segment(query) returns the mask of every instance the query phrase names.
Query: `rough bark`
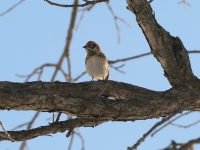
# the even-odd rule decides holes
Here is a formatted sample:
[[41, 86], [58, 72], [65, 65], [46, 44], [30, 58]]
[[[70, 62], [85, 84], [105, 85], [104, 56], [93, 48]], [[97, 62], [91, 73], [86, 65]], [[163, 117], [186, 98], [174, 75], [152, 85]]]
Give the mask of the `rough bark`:
[[[159, 92], [146, 89], [128, 84], [112, 81], [99, 81], [95, 82], [71, 83], [53, 82], [55, 83], [42, 82], [18, 83], [4, 82], [0, 82], [0, 109], [2, 110], [6, 109], [19, 110], [30, 110], [50, 112], [55, 112], [55, 111], [80, 117], [86, 117], [99, 118], [116, 121], [117, 120], [130, 121], [153, 118], [157, 118], [162, 116], [166, 116], [175, 110], [177, 110], [180, 106], [184, 106], [192, 100], [198, 98], [198, 94], [186, 87], [177, 88], [173, 88], [167, 91], [163, 92]], [[183, 110], [199, 110], [199, 100], [196, 100], [193, 104]], [[105, 94], [102, 95], [110, 96], [116, 100], [104, 98], [103, 96], [99, 97], [98, 96], [106, 85]]]
[[134, 13], [136, 17], [136, 22], [137, 20], [138, 24], [142, 30], [151, 49], [151, 51], [154, 56], [160, 63], [164, 70], [164, 75], [165, 75], [172, 86], [177, 86], [182, 85], [189, 84], [191, 83], [196, 84], [197, 81], [199, 85], [199, 80], [193, 75], [187, 51], [183, 44], [179, 38], [180, 37], [174, 37], [170, 35], [170, 33], [165, 30], [162, 26], [158, 24], [155, 18], [155, 15], [149, 3], [145, 0], [127, 0], [127, 5], [128, 3], [127, 9]]

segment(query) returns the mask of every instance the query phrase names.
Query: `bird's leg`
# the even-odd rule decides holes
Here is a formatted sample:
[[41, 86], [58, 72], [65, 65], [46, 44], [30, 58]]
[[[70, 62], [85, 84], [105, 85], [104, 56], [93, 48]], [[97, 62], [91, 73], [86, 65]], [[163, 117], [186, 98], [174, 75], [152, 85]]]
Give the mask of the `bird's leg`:
[[93, 81], [94, 77], [92, 75], [92, 80], [90, 81]]
[[109, 76], [109, 71], [108, 74], [105, 79], [106, 80], [108, 80]]

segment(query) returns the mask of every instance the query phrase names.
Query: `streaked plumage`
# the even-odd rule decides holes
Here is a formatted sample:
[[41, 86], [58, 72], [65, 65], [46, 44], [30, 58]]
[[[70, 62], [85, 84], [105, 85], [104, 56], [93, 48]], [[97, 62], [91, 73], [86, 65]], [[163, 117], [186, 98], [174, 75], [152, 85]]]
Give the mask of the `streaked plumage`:
[[98, 80], [108, 80], [109, 76], [109, 65], [106, 57], [104, 53], [102, 53], [98, 44], [92, 41], [90, 41], [82, 48], [86, 48], [85, 49], [87, 53], [86, 60], [85, 58], [86, 71], [88, 74], [88, 75], [92, 77], [92, 79], [94, 78]]

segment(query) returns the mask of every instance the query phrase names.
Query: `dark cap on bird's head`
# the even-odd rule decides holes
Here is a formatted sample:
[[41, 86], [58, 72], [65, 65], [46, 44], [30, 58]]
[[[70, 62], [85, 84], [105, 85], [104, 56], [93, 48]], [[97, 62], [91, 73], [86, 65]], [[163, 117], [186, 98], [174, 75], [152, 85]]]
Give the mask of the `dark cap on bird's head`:
[[88, 43], [84, 46], [83, 47], [83, 48], [92, 50], [97, 49], [95, 50], [100, 51], [100, 47], [99, 46], [96, 42], [92, 41], [91, 41], [87, 42]]

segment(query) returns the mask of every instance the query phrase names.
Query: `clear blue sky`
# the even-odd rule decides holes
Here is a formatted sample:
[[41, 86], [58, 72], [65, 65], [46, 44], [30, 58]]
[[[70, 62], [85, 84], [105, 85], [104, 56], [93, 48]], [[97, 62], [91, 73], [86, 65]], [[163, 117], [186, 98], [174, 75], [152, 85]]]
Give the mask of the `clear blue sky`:
[[[63, 51], [65, 44], [65, 40], [70, 19], [71, 12], [71, 8], [63, 8], [52, 6], [41, 0], [29, 1], [27, 0], [11, 12], [0, 18], [0, 81], [24, 82], [24, 79], [17, 77], [16, 74], [25, 75], [29, 74], [37, 67], [45, 63], [56, 63]], [[150, 51], [148, 44], [132, 13], [126, 9], [126, 1], [117, 1], [111, 0], [111, 4], [116, 14], [127, 21], [131, 25], [131, 29], [119, 21], [121, 36], [121, 41], [117, 44], [117, 34], [113, 18], [107, 7], [104, 3], [97, 4], [91, 11], [86, 13], [77, 31], [73, 31], [73, 38], [70, 49], [70, 53], [72, 64], [72, 74], [75, 78], [86, 69], [84, 64], [86, 53], [82, 47], [87, 41], [91, 40], [96, 41], [107, 56], [109, 60], [113, 60], [145, 53]], [[171, 35], [180, 37], [185, 46], [189, 50], [200, 50], [200, 1], [189, 1], [190, 6], [187, 12], [182, 4], [177, 4], [182, 0], [169, 1], [159, 0], [153, 0], [152, 5], [157, 20]], [[149, 120], [130, 122], [109, 122], [93, 128], [79, 128], [85, 140], [85, 146], [86, 150], [105, 150], [110, 149], [121, 150], [131, 146], [160, 119], [153, 119]], [[110, 80], [128, 83], [146, 88], [159, 91], [167, 90], [171, 87], [165, 77], [161, 66], [153, 56], [149, 56], [127, 62], [122, 69], [127, 74], [123, 74], [111, 69]], [[168, 126], [152, 138], [148, 137], [145, 142], [138, 147], [138, 150], [152, 150], [161, 149], [169, 145], [172, 139], [181, 143], [191, 139], [199, 138], [199, 124], [189, 129], [183, 129], [172, 126]], [[67, 150], [70, 139], [65, 137], [67, 132], [52, 135], [52, 137], [46, 136], [41, 137], [28, 141], [28, 146], [30, 150], [42, 150], [47, 149], [51, 150], [56, 149], [63, 150]], [[31, 111], [0, 111], [0, 120], [8, 131], [18, 125], [31, 120], [35, 112]], [[190, 54], [190, 60], [194, 74], [198, 77], [200, 76], [199, 62], [200, 54]], [[192, 123], [200, 118], [199, 113], [195, 113], [179, 120], [176, 122], [185, 125]], [[18, 150], [21, 143], [4, 142], [0, 142], [0, 150]], [[51, 117], [51, 113], [42, 113], [36, 122], [33, 127], [37, 127], [43, 125], [48, 125], [46, 119]], [[19, 0], [0, 1], [0, 14]], [[46, 68], [42, 79], [44, 81], [50, 81], [54, 69]], [[81, 149], [80, 140], [76, 135], [73, 145], [73, 150], [77, 150]], [[92, 78], [85, 74], [78, 82], [88, 81]], [[62, 75], [58, 74], [55, 80], [65, 81]], [[29, 80], [32, 81], [38, 80], [36, 75]], [[61, 0], [56, 2], [64, 3], [67, 1]], [[64, 66], [67, 71], [66, 64], [64, 61]], [[115, 64], [117, 67], [123, 63]], [[67, 119], [63, 115], [62, 120]], [[81, 13], [78, 13], [79, 20]]]

